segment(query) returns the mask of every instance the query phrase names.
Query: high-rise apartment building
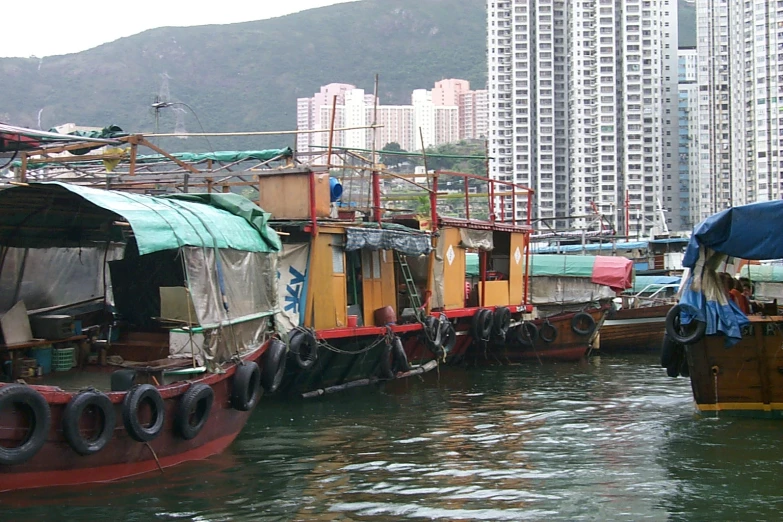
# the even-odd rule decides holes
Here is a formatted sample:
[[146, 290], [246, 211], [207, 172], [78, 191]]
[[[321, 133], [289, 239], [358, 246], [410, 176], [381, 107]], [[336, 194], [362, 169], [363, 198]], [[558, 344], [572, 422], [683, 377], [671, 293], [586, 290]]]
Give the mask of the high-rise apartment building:
[[[335, 104], [334, 128], [350, 128], [347, 130], [334, 132], [333, 146], [366, 149], [372, 148], [375, 136], [375, 148], [380, 149], [388, 143], [396, 142], [405, 150], [420, 150], [423, 142], [426, 147], [455, 142], [464, 139], [483, 139], [487, 136], [488, 120], [487, 91], [471, 91], [469, 82], [457, 79], [447, 79], [436, 83], [432, 90], [418, 89], [412, 92], [410, 106], [393, 106], [375, 105], [374, 96], [349, 84], [335, 83], [324, 86], [311, 98], [298, 98], [297, 103], [297, 130], [308, 130], [329, 129], [332, 121], [332, 108]], [[297, 150], [301, 152], [322, 151], [328, 146], [329, 136], [327, 132], [298, 134], [297, 139]], [[355, 128], [370, 126], [375, 121], [379, 127], [375, 130]]]
[[709, 170], [700, 170], [700, 154], [699, 139], [700, 135], [699, 94], [697, 79], [697, 52], [695, 48], [679, 50], [678, 83], [679, 95], [678, 109], [679, 127], [678, 133], [679, 153], [679, 194], [676, 200], [672, 200], [671, 205], [679, 214], [681, 230], [689, 230], [709, 215], [708, 211], [710, 196]]
[[747, 203], [782, 198], [781, 160], [783, 129], [783, 25], [783, 3], [776, 1], [748, 0], [697, 0], [698, 101], [701, 120], [699, 124], [699, 167], [709, 187], [709, 199], [702, 201], [703, 217], [726, 208]]
[[[663, 229], [667, 221], [676, 226], [674, 215], [663, 215], [663, 200], [677, 191], [677, 24], [675, 0], [603, 0], [581, 1], [557, 0], [488, 0], [488, 69], [490, 129], [490, 175], [496, 178], [530, 186], [536, 193], [532, 217], [575, 228], [587, 225], [587, 219], [563, 219], [599, 212], [614, 223], [619, 232], [637, 233]], [[513, 204], [507, 197], [502, 209], [508, 218], [515, 211], [518, 219], [526, 217], [522, 198]]]

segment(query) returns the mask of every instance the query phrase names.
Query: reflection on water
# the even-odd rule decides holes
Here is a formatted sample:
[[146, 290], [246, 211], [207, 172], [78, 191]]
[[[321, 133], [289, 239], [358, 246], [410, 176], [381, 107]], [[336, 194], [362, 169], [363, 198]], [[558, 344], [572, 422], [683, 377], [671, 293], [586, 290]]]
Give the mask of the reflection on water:
[[133, 481], [108, 485], [0, 495], [2, 521], [63, 519], [82, 520], [428, 520], [696, 520], [779, 519], [783, 423], [772, 421], [702, 418], [694, 413], [687, 379], [669, 379], [651, 356], [598, 357], [580, 364], [529, 365], [499, 368], [442, 371], [421, 381], [410, 380], [382, 389], [355, 390], [321, 400], [263, 403], [239, 439], [225, 455]]

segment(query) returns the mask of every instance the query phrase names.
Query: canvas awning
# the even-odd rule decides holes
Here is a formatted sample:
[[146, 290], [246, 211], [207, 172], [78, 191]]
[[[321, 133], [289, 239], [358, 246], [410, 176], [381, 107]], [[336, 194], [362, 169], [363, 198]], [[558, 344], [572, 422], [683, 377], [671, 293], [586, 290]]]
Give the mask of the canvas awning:
[[[534, 277], [557, 277], [580, 278], [588, 279], [593, 283], [609, 287], [618, 291], [631, 287], [633, 264], [631, 260], [618, 256], [559, 255], [549, 255], [535, 254], [530, 257], [530, 267], [529, 276]], [[479, 276], [479, 258], [477, 253], [466, 253], [466, 275], [475, 277]]]
[[347, 238], [345, 250], [349, 251], [362, 249], [379, 250], [394, 250], [406, 255], [421, 255], [428, 254], [431, 250], [431, 243], [429, 234], [412, 230], [408, 231], [385, 229], [350, 227], [346, 229]]
[[0, 192], [0, 244], [17, 247], [73, 247], [92, 242], [125, 241], [129, 225], [140, 255], [187, 246], [214, 248], [225, 248], [253, 252], [277, 252], [282, 247], [276, 233], [267, 224], [269, 215], [245, 198], [234, 194], [177, 195], [170, 197], [155, 197], [131, 193], [108, 191], [61, 183], [53, 182], [11, 187]]

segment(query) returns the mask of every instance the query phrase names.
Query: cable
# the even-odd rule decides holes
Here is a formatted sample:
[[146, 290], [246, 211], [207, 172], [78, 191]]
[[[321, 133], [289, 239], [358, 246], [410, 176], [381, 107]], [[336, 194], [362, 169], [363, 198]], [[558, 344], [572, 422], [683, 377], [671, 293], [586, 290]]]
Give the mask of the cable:
[[[192, 113], [196, 120], [203, 134], [207, 134], [203, 127], [197, 114], [187, 103], [183, 102], [163, 102], [165, 103], [153, 104], [153, 106], [155, 109], [169, 107], [177, 105], [182, 105], [186, 107]], [[214, 153], [215, 151], [211, 143], [206, 135], [203, 136], [207, 143], [209, 150]], [[154, 106], [158, 105], [158, 107]]]

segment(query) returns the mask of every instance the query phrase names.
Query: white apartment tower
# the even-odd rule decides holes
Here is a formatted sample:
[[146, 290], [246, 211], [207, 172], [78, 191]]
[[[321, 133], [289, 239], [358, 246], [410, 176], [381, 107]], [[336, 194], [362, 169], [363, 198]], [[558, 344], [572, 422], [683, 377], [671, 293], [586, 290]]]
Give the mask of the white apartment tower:
[[729, 207], [747, 203], [781, 198], [781, 143], [783, 128], [783, 17], [783, 1], [697, 0], [697, 31], [699, 110], [704, 119], [699, 129], [700, 169], [705, 172], [710, 184], [710, 200], [704, 204], [707, 215]]
[[[677, 24], [675, 0], [488, 0], [489, 98], [491, 176], [527, 185], [536, 191], [533, 219], [588, 215], [598, 211], [613, 222], [621, 234], [626, 227], [631, 234], [663, 229], [672, 216], [663, 217], [662, 203], [677, 187]], [[557, 228], [586, 226], [587, 219], [556, 220]], [[526, 217], [520, 200], [516, 206], [517, 218]], [[506, 215], [510, 210], [510, 202], [506, 202]]]
[[673, 201], [673, 206], [679, 207], [680, 230], [689, 230], [704, 219], [709, 216], [710, 188], [709, 169], [700, 170], [700, 154], [699, 139], [700, 135], [699, 94], [697, 79], [698, 64], [696, 48], [688, 49], [680, 48], [679, 53], [679, 68], [678, 73], [679, 103], [678, 107], [679, 125], [679, 182], [680, 190], [678, 201]]

